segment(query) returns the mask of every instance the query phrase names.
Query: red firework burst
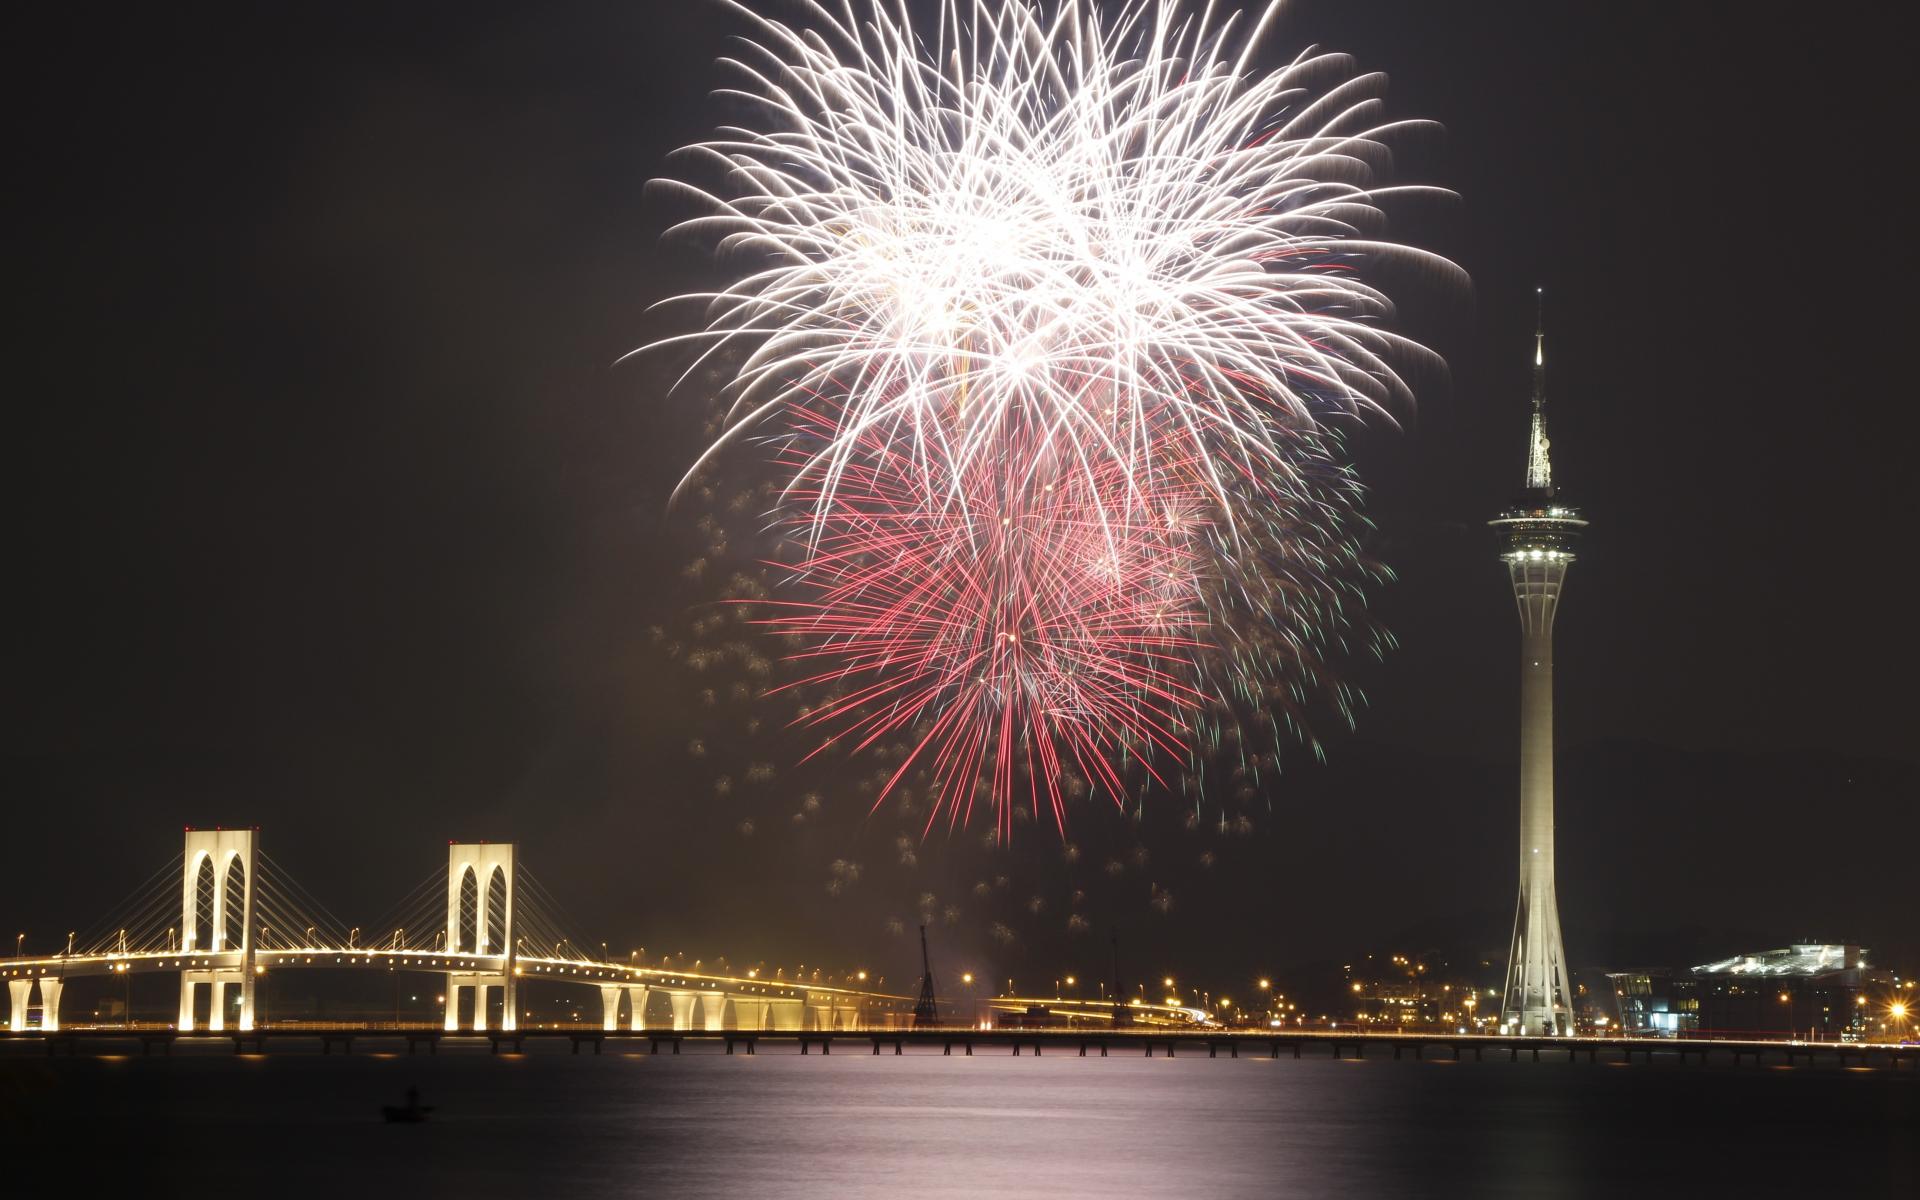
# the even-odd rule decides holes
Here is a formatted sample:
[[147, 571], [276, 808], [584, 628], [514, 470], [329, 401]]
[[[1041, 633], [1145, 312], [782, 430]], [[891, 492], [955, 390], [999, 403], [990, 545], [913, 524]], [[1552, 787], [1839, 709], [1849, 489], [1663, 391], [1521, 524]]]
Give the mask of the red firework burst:
[[[978, 799], [988, 800], [1004, 837], [1022, 776], [1064, 829], [1065, 776], [1072, 770], [1118, 803], [1124, 791], [1120, 765], [1135, 759], [1151, 774], [1155, 752], [1184, 756], [1191, 713], [1207, 699], [1194, 685], [1193, 662], [1207, 618], [1202, 603], [1208, 491], [1197, 464], [1169, 444], [1146, 476], [1106, 455], [1087, 460], [1028, 420], [1016, 419], [998, 432], [1002, 455], [977, 459], [957, 474], [927, 469], [924, 440], [870, 435], [830, 490], [796, 490], [789, 568], [806, 597], [784, 603], [766, 624], [805, 641], [797, 657], [814, 669], [798, 686], [826, 685], [835, 695], [801, 720], [856, 750], [904, 731], [912, 747], [876, 800], [876, 808], [916, 766], [929, 767], [934, 791], [927, 829], [945, 814], [950, 827], [966, 824]], [[838, 416], [822, 406], [795, 413], [800, 431]]]

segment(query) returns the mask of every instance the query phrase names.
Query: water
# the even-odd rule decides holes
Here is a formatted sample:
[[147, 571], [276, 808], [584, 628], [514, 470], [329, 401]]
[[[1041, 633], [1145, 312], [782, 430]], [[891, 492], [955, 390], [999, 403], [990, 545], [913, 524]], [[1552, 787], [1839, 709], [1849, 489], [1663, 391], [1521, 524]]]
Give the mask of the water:
[[[1852, 1187], [1917, 1194], [1920, 1073], [1833, 1068], [1302, 1059], [1108, 1058], [841, 1054], [803, 1057], [771, 1045], [758, 1055], [569, 1055], [564, 1046], [532, 1044], [523, 1056], [445, 1051], [439, 1056], [181, 1053], [170, 1059], [0, 1056], [0, 1164], [56, 1162], [97, 1195], [108, 1185], [134, 1196], [206, 1194], [242, 1185], [268, 1196], [640, 1197], [999, 1197], [1552, 1196], [1829, 1194]], [[438, 1111], [422, 1126], [386, 1125], [378, 1107], [401, 1102], [410, 1084]]]

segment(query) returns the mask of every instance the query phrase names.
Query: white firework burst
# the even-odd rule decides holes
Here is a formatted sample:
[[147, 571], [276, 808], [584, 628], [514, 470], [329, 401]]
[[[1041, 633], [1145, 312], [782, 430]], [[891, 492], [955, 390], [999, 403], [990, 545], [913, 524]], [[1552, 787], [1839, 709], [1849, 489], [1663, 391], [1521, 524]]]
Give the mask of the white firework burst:
[[948, 491], [978, 455], [1000, 455], [1010, 415], [1073, 461], [1120, 460], [1133, 480], [1150, 474], [1172, 438], [1200, 457], [1223, 501], [1235, 476], [1289, 479], [1295, 440], [1276, 433], [1315, 425], [1331, 412], [1381, 412], [1410, 397], [1395, 363], [1428, 353], [1381, 325], [1392, 304], [1359, 270], [1373, 258], [1410, 255], [1457, 276], [1449, 262], [1376, 237], [1387, 196], [1436, 189], [1378, 184], [1388, 137], [1425, 123], [1382, 119], [1383, 76], [1355, 73], [1345, 56], [1307, 51], [1274, 70], [1257, 67], [1278, 3], [1248, 14], [1191, 13], [1176, 0], [1125, 0], [1105, 18], [1087, 1], [942, 0], [934, 19], [916, 28], [902, 6], [804, 3], [805, 20], [791, 25], [725, 0], [752, 20], [760, 34], [731, 65], [758, 120], [682, 152], [719, 168], [720, 185], [666, 184], [692, 194], [709, 210], [676, 228], [711, 236], [743, 273], [723, 291], [677, 297], [706, 305], [705, 356], [740, 345], [728, 425], [707, 456], [791, 405], [833, 395], [832, 427], [809, 443], [802, 478], [823, 510], [849, 463], [881, 442], [922, 462], [929, 493]]

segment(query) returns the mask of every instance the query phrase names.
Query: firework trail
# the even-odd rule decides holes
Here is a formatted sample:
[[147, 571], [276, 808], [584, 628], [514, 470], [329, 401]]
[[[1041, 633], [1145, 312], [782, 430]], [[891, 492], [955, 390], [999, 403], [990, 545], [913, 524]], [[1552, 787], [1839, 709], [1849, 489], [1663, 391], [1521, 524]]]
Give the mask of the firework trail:
[[1372, 182], [1388, 136], [1413, 124], [1379, 120], [1379, 76], [1349, 77], [1342, 57], [1307, 53], [1276, 72], [1250, 69], [1277, 6], [1215, 20], [1171, 0], [1133, 0], [1105, 19], [1087, 2], [944, 0], [927, 30], [883, 4], [806, 5], [801, 28], [746, 12], [761, 34], [734, 66], [758, 121], [687, 152], [720, 170], [723, 186], [674, 185], [708, 208], [681, 228], [712, 237], [741, 274], [723, 291], [678, 298], [705, 305], [705, 328], [660, 344], [705, 342], [693, 372], [718, 355], [732, 360], [725, 427], [693, 471], [738, 440], [763, 438], [781, 472], [789, 583], [773, 627], [801, 639], [812, 680], [845, 686], [806, 720], [855, 747], [907, 730], [915, 747], [897, 773], [930, 761], [949, 822], [964, 823], [982, 794], [1002, 827], [1021, 778], [1065, 825], [1059, 779], [1072, 768], [1117, 802], [1126, 765], [1178, 760], [1243, 707], [1274, 721], [1272, 700], [1313, 690], [1313, 670], [1349, 625], [1352, 502], [1325, 423], [1410, 398], [1392, 363], [1425, 352], [1381, 327], [1390, 303], [1361, 273], [1383, 257], [1451, 265], [1374, 237], [1392, 189]]

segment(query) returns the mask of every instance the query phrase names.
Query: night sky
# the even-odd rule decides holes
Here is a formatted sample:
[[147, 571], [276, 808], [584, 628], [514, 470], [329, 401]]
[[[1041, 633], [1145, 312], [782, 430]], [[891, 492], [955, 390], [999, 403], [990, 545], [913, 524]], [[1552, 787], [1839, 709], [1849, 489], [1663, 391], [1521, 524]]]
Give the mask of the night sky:
[[[1393, 234], [1449, 255], [1473, 276], [1471, 292], [1405, 280], [1401, 326], [1445, 355], [1448, 377], [1414, 376], [1418, 408], [1355, 439], [1383, 558], [1401, 577], [1377, 602], [1401, 650], [1352, 672], [1373, 700], [1354, 735], [1328, 728], [1329, 764], [1299, 757], [1263, 798], [1270, 819], [1203, 868], [1176, 812], [1135, 832], [1153, 856], [1095, 894], [1089, 933], [1063, 931], [1058, 834], [1028, 825], [1013, 866], [989, 864], [977, 837], [934, 836], [900, 864], [894, 824], [827, 785], [816, 817], [790, 831], [787, 770], [807, 745], [771, 738], [732, 768], [689, 758], [691, 681], [655, 638], [712, 598], [682, 576], [697, 514], [665, 503], [701, 443], [698, 397], [664, 392], [672, 360], [614, 361], [671, 328], [649, 305], [717, 278], [698, 245], [661, 239], [680, 211], [644, 187], [726, 114], [705, 98], [737, 19], [685, 3], [232, 6], [74, 7], [14, 41], [10, 91], [13, 448], [7, 494], [4, 918], [48, 951], [178, 851], [182, 824], [260, 824], [268, 851], [349, 921], [379, 912], [437, 865], [446, 839], [514, 840], [587, 939], [745, 961], [866, 963], [907, 977], [916, 892], [968, 898], [942, 942], [949, 956], [1035, 974], [1102, 959], [1109, 929], [1145, 968], [1231, 972], [1431, 942], [1505, 949], [1512, 894], [1517, 621], [1485, 522], [1522, 481], [1534, 286], [1546, 286], [1555, 475], [1593, 520], [1557, 626], [1561, 902], [1571, 959], [1606, 966], [1842, 937], [1916, 956], [1912, 566], [1909, 192], [1895, 185], [1911, 111], [1895, 42], [1872, 8], [1298, 0], [1272, 46], [1327, 45], [1391, 75], [1390, 113], [1438, 119], [1447, 134], [1399, 146], [1397, 178], [1454, 188], [1461, 200], [1397, 210]], [[715, 796], [710, 777], [755, 760], [781, 772], [758, 793]], [[1097, 860], [1121, 842], [1111, 812], [1081, 811], [1073, 833]], [[970, 900], [998, 872], [1048, 907]], [[868, 863], [859, 885], [828, 896], [832, 860]]]

